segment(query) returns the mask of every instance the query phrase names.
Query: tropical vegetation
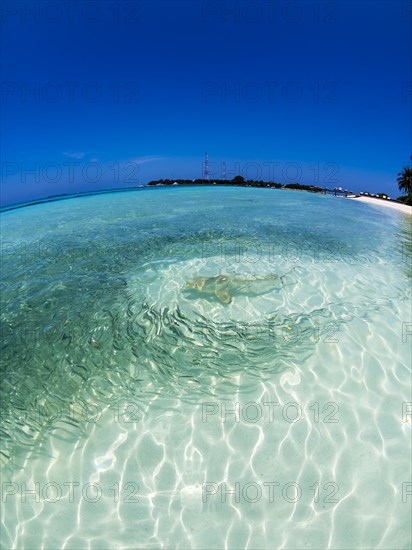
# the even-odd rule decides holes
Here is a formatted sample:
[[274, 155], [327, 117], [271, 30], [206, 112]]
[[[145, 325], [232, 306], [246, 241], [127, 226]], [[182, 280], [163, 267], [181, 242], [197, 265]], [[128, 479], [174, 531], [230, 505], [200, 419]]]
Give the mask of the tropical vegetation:
[[322, 187], [317, 186], [301, 185], [303, 184], [294, 183], [283, 185], [283, 184], [271, 181], [255, 180], [246, 180], [241, 176], [237, 175], [231, 180], [225, 180], [217, 179], [213, 180], [203, 179], [197, 179], [193, 180], [185, 179], [165, 179], [155, 180], [148, 183], [148, 186], [154, 186], [163, 185], [167, 186], [174, 185], [223, 185], [249, 187], [266, 187], [280, 189], [282, 188], [287, 189], [293, 189], [319, 193], [323, 191]]
[[[398, 173], [397, 179], [399, 190], [406, 192], [406, 195], [402, 195], [396, 199], [400, 201], [412, 206], [412, 166], [404, 166], [403, 170]], [[412, 155], [410, 158], [412, 159]]]

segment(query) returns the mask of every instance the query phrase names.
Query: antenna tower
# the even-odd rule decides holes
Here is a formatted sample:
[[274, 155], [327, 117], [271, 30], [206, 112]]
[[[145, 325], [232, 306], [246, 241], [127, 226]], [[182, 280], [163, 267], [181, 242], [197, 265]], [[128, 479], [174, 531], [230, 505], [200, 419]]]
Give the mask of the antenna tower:
[[209, 173], [208, 158], [208, 154], [206, 151], [205, 155], [204, 168], [204, 179], [208, 180], [209, 178]]

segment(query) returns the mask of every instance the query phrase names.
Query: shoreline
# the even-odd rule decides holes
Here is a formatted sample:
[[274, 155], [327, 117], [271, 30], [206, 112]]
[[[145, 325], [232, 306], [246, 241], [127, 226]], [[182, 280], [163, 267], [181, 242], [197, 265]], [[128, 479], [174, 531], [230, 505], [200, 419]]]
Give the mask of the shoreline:
[[[193, 186], [197, 187], [214, 185], [224, 187], [232, 187], [288, 190], [308, 192], [316, 194], [324, 194], [323, 189], [315, 186], [294, 185], [289, 187], [274, 183], [260, 182], [257, 186], [247, 182], [242, 184], [230, 182], [219, 184], [212, 184], [180, 183], [168, 184], [149, 182], [149, 184], [118, 188], [110, 188], [98, 190], [81, 191], [76, 193], [55, 195], [31, 200], [20, 203], [13, 203], [8, 205], [0, 206], [0, 214], [10, 211], [36, 205], [59, 201], [96, 195], [160, 188]], [[346, 196], [343, 194], [338, 196], [371, 204], [377, 206], [389, 207], [402, 213], [412, 215], [412, 207], [402, 203], [384, 199], [362, 196], [349, 192]]]
[[380, 206], [393, 209], [406, 214], [412, 215], [412, 207], [408, 205], [388, 200], [370, 197], [358, 196], [346, 197], [351, 200], [355, 200], [366, 203], [371, 204], [375, 206]]

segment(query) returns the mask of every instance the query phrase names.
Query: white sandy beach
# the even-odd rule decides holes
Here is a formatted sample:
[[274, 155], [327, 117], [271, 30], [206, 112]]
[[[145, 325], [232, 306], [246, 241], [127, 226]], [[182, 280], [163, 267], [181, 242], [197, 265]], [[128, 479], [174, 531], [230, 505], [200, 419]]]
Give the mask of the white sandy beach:
[[398, 203], [383, 199], [378, 199], [371, 197], [366, 197], [362, 196], [362, 197], [353, 196], [351, 197], [347, 197], [353, 200], [357, 200], [377, 206], [387, 207], [390, 208], [395, 209], [401, 212], [412, 215], [412, 207], [408, 205]]

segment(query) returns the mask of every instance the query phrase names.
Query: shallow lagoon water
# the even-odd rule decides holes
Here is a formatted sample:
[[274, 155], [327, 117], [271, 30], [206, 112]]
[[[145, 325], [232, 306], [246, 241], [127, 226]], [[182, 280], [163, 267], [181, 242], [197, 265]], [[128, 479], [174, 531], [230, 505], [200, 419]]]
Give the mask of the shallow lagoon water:
[[[194, 187], [153, 189], [64, 200], [2, 213], [2, 300], [2, 547], [7, 548], [172, 548], [407, 549], [411, 543], [411, 335], [411, 221], [406, 215], [342, 199], [281, 190]], [[231, 282], [231, 303], [219, 302], [214, 292], [191, 292], [183, 287], [198, 277], [210, 279], [226, 275]]]

